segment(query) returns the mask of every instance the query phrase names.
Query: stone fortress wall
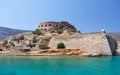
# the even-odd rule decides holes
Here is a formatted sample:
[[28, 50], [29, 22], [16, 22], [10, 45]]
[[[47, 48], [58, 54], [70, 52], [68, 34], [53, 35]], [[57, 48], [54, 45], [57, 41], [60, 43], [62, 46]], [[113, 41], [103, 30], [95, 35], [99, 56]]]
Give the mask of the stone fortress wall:
[[108, 37], [105, 33], [101, 32], [96, 33], [98, 32], [94, 33], [90, 33], [73, 35], [66, 36], [60, 37], [62, 36], [57, 36], [52, 38], [49, 43], [49, 47], [51, 47], [53, 49], [57, 49], [57, 44], [61, 42], [63, 42], [65, 45], [66, 49], [79, 49], [85, 52], [93, 54], [94, 52], [94, 54], [109, 55], [114, 55], [116, 52], [115, 41], [111, 38], [108, 39], [109, 35]]
[[75, 29], [76, 30], [74, 26], [65, 21], [66, 22], [62, 21], [64, 22], [54, 22], [50, 21], [52, 22], [43, 22], [39, 24], [38, 29], [39, 29], [43, 32], [51, 32], [57, 30], [65, 29], [70, 30]]

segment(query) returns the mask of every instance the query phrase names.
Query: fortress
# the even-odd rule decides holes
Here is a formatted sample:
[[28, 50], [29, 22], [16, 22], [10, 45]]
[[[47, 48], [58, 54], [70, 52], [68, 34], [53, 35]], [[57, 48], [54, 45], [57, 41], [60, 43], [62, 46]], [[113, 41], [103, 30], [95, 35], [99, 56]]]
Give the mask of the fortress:
[[43, 22], [39, 24], [38, 29], [40, 29], [43, 33], [48, 32], [52, 33], [50, 32], [56, 32], [58, 30], [62, 30], [73, 31], [77, 29], [72, 25], [65, 21], [59, 22], [55, 22], [49, 21], [51, 22]]
[[[35, 34], [31, 32], [20, 34], [13, 36], [7, 38], [1, 42], [0, 41], [1, 50], [8, 51], [19, 51], [23, 50], [28, 51], [28, 50], [32, 51], [44, 51], [39, 48], [42, 46], [49, 48], [49, 49], [44, 52], [46, 52], [48, 53], [49, 51], [51, 52], [62, 51], [56, 48], [59, 43], [64, 43], [65, 47], [65, 49], [63, 51], [66, 51], [66, 54], [65, 53], [61, 53], [62, 56], [63, 55], [75, 55], [73, 54], [81, 55], [79, 52], [87, 53], [82, 55], [93, 55], [91, 56], [101, 55], [116, 55], [118, 51], [117, 50], [119, 44], [117, 44], [115, 40], [103, 30], [99, 32], [85, 33], [78, 33], [75, 27], [69, 23], [65, 21], [60, 22], [56, 22], [50, 21], [48, 22], [44, 22], [40, 23], [36, 32], [38, 33], [40, 31], [43, 33], [40, 35]], [[72, 50], [70, 49], [74, 50], [72, 52], [68, 52], [65, 50], [70, 50], [68, 49]], [[63, 32], [60, 34], [57, 33], [59, 30]], [[43, 35], [47, 33], [49, 34], [53, 34], [51, 35]], [[57, 55], [57, 54], [51, 53], [51, 55]], [[51, 50], [53, 50], [55, 51], [51, 51], [50, 51]], [[73, 52], [76, 51], [77, 49], [77, 52]], [[40, 52], [38, 52], [39, 55]], [[59, 52], [57, 53], [60, 54]], [[42, 55], [41, 53], [40, 55]], [[55, 35], [56, 34], [58, 35]]]

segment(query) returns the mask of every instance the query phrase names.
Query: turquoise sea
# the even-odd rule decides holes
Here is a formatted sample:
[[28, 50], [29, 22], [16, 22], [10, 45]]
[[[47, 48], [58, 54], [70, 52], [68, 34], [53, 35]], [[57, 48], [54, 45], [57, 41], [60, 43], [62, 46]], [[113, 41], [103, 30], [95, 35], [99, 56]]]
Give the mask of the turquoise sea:
[[41, 57], [39, 56], [34, 57], [30, 56], [0, 56], [0, 75], [120, 75], [120, 56], [116, 56], [110, 57], [111, 56], [103, 57], [87, 57], [71, 56], [61, 56], [63, 57], [57, 56], [48, 56], [50, 57], [44, 56]]

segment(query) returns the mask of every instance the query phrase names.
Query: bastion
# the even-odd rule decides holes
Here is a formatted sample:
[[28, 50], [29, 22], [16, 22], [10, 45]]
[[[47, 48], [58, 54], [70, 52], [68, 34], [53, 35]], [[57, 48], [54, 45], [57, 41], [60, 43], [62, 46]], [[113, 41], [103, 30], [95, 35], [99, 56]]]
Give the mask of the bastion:
[[51, 39], [49, 43], [49, 47], [51, 47], [51, 49], [57, 49], [57, 44], [62, 42], [63, 43], [65, 44], [65, 48], [68, 49], [79, 49], [86, 53], [100, 55], [98, 54], [103, 55], [116, 55], [116, 46], [115, 42], [116, 43], [114, 39], [105, 33], [103, 32], [95, 32], [93, 33], [88, 33], [76, 35], [62, 36], [56, 36]]

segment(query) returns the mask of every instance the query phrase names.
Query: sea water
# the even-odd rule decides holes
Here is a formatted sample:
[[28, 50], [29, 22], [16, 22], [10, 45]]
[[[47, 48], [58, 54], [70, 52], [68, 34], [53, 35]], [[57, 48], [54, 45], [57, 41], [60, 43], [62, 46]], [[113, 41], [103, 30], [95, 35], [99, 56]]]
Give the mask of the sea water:
[[38, 56], [32, 57], [34, 56], [0, 56], [0, 75], [120, 75], [120, 56], [116, 56], [112, 57], [113, 56], [101, 57], [87, 57], [71, 56], [42, 56]]

